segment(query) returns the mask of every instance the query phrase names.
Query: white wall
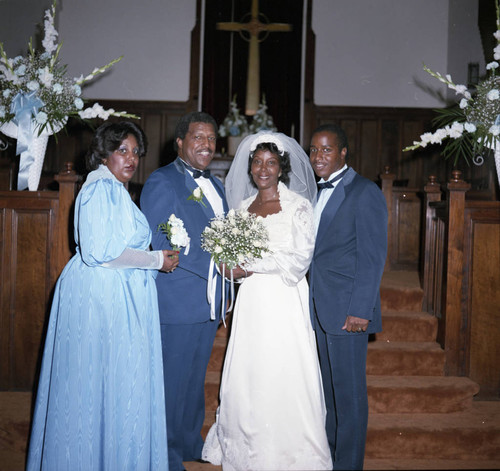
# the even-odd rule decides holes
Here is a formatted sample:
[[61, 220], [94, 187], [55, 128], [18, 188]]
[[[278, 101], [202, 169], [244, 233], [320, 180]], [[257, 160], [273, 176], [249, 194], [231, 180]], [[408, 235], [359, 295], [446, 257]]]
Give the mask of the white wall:
[[[188, 99], [191, 43], [190, 35], [195, 23], [196, 0], [59, 0], [57, 5], [56, 28], [63, 43], [61, 51], [61, 62], [68, 65], [69, 74], [76, 77], [90, 73], [95, 67], [99, 67], [122, 55], [123, 59], [104, 76], [84, 87], [84, 98], [140, 100], [161, 100], [184, 101]], [[26, 52], [29, 36], [34, 34], [36, 22], [43, 24], [43, 10], [50, 7], [52, 0], [0, 0], [0, 41], [4, 42], [7, 51], [11, 56]]]
[[[313, 26], [316, 36], [315, 83], [315, 102], [319, 105], [416, 107], [442, 107], [444, 102], [438, 96], [446, 96], [447, 88], [422, 70], [422, 63], [443, 74], [450, 73], [458, 84], [467, 82], [467, 62], [479, 62], [484, 74], [484, 62], [477, 24], [477, 0], [313, 0]], [[195, 20], [196, 0], [59, 0], [56, 25], [63, 43], [61, 57], [73, 76], [85, 74], [121, 55], [126, 56], [108, 74], [84, 89], [85, 98], [184, 101], [189, 97], [190, 36]], [[52, 0], [0, 0], [0, 38], [9, 56], [25, 53], [29, 36], [35, 34], [37, 24], [43, 23], [43, 10], [51, 6]]]
[[468, 62], [480, 62], [484, 72], [484, 63], [477, 23], [477, 0], [374, 0], [368, 1], [354, 0], [314, 0], [312, 26], [316, 36], [315, 80], [315, 103], [321, 105], [419, 107], [442, 107], [444, 102], [438, 96], [446, 96], [446, 87], [421, 69], [424, 62], [432, 70], [443, 73], [461, 72], [454, 79], [466, 83]]

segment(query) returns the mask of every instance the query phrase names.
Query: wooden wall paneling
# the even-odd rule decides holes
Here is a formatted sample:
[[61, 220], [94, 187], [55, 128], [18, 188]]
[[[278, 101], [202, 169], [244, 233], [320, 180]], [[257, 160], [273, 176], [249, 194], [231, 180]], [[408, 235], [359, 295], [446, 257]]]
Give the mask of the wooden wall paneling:
[[[398, 157], [401, 146], [400, 142], [401, 138], [400, 124], [399, 120], [393, 119], [381, 119], [381, 129], [379, 143], [380, 141], [380, 160], [381, 166], [390, 166], [391, 169], [398, 168]], [[401, 175], [397, 175], [398, 179], [401, 179]]]
[[357, 151], [357, 162], [358, 166], [355, 168], [360, 174], [373, 181], [377, 180], [381, 168], [384, 168], [380, 162], [379, 137], [379, 123], [375, 120], [365, 120], [360, 123], [360, 130], [361, 134], [359, 139], [360, 145]]

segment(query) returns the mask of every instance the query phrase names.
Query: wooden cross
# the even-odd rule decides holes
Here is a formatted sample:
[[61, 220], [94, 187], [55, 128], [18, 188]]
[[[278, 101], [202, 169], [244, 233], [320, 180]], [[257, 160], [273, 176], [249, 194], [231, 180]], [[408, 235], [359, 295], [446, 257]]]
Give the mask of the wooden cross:
[[216, 24], [217, 29], [227, 31], [236, 31], [240, 32], [245, 31], [250, 34], [250, 38], [246, 39], [249, 43], [249, 50], [247, 80], [247, 84], [245, 114], [250, 116], [255, 114], [258, 109], [260, 98], [260, 70], [259, 43], [265, 39], [259, 39], [260, 32], [286, 32], [292, 30], [292, 25], [281, 23], [263, 23], [259, 20], [259, 16], [263, 17], [265, 15], [259, 14], [259, 9], [258, 0], [252, 0], [250, 21], [245, 23], [231, 22], [220, 22]]

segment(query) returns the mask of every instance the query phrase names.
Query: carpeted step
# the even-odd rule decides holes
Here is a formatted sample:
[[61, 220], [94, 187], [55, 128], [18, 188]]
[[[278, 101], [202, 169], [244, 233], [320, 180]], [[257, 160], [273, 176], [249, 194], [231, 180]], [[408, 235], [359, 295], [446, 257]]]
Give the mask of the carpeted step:
[[[436, 376], [374, 376], [367, 376], [370, 413], [445, 413], [465, 410], [471, 406], [474, 396], [479, 390], [477, 384], [467, 378]], [[216, 410], [218, 406], [218, 399], [220, 380], [220, 374], [216, 372], [208, 372], [205, 383], [206, 410]]]
[[370, 414], [365, 455], [367, 459], [412, 459], [461, 460], [480, 459], [486, 461], [500, 459], [500, 401], [475, 401], [472, 407], [466, 411], [444, 414]]
[[[500, 469], [500, 459], [484, 460], [478, 457], [473, 459], [452, 460], [446, 459], [409, 459], [365, 459], [363, 468], [365, 471], [374, 470], [472, 470], [495, 469]], [[195, 467], [186, 467], [186, 471], [198, 471]], [[222, 468], [212, 467], [214, 468], [204, 470], [207, 471], [216, 470]]]
[[206, 375], [205, 384], [205, 407], [207, 411], [215, 411], [218, 406], [219, 390], [220, 386], [221, 374], [220, 372], [212, 371], [208, 371]]
[[473, 400], [473, 396], [479, 392], [479, 387], [476, 383], [465, 377], [423, 376], [369, 376], [367, 378], [370, 413], [406, 413], [410, 414], [417, 413], [445, 413], [462, 411], [471, 407]]
[[367, 369], [367, 374], [372, 375], [385, 375], [406, 376], [410, 375], [433, 376], [439, 376], [444, 374], [444, 363], [445, 359], [444, 350], [435, 342], [392, 342], [388, 340], [382, 341], [377, 340], [368, 344]]
[[380, 288], [382, 311], [394, 310], [405, 311], [418, 311], [422, 310], [423, 291], [420, 286], [420, 280], [417, 272], [399, 271], [384, 272]]
[[209, 362], [207, 370], [209, 372], [217, 372], [221, 373], [225, 356], [227, 345], [228, 339], [221, 337], [216, 337], [214, 343], [214, 344]]
[[386, 311], [382, 313], [382, 325], [383, 331], [375, 335], [376, 340], [404, 341], [411, 342], [429, 342], [436, 341], [438, 323], [435, 317], [425, 312], [405, 311]]

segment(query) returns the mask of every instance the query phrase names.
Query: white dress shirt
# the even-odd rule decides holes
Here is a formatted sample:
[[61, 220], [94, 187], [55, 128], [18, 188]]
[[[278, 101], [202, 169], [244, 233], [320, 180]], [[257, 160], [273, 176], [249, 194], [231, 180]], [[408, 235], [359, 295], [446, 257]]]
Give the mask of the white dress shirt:
[[[314, 208], [314, 219], [316, 234], [318, 230], [321, 218], [321, 214], [337, 185], [342, 179], [340, 179], [332, 184], [334, 188], [325, 188], [319, 193], [319, 197], [317, 202]], [[339, 174], [348, 168], [346, 163], [342, 168], [335, 172], [330, 175], [328, 179], [320, 179], [319, 183], [324, 183], [334, 178]]]
[[[224, 215], [224, 211], [223, 202], [217, 190], [214, 186], [210, 179], [202, 176], [201, 176], [194, 180], [201, 189], [203, 193], [206, 197], [212, 208], [216, 216]], [[186, 169], [192, 177], [193, 173], [187, 166]], [[180, 159], [188, 165], [183, 159]]]

